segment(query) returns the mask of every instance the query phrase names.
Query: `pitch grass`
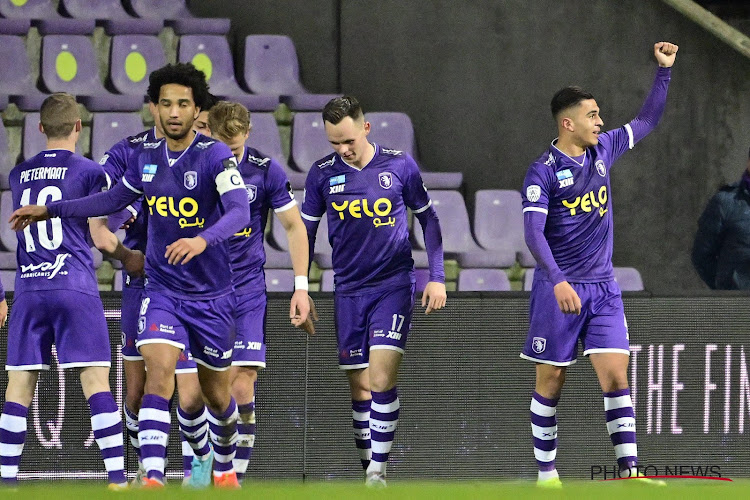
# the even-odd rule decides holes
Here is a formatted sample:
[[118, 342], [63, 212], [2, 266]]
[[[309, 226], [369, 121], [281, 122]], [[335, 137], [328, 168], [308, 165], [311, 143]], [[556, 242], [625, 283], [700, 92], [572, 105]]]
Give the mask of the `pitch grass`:
[[731, 482], [702, 480], [673, 480], [665, 487], [648, 486], [624, 481], [597, 482], [593, 481], [567, 481], [561, 491], [538, 490], [532, 482], [519, 481], [505, 482], [444, 481], [418, 482], [392, 480], [386, 490], [369, 490], [359, 483], [337, 482], [289, 482], [261, 481], [246, 483], [240, 491], [219, 491], [213, 490], [193, 491], [181, 489], [178, 482], [174, 482], [164, 490], [156, 491], [130, 490], [123, 492], [109, 492], [102, 483], [47, 482], [25, 482], [16, 491], [0, 488], [0, 500], [9, 500], [88, 500], [121, 498], [125, 499], [176, 500], [242, 498], [258, 500], [293, 499], [339, 499], [343, 500], [388, 499], [460, 500], [467, 499], [574, 499], [631, 500], [652, 499], [665, 500], [750, 498], [750, 480], [744, 479]]

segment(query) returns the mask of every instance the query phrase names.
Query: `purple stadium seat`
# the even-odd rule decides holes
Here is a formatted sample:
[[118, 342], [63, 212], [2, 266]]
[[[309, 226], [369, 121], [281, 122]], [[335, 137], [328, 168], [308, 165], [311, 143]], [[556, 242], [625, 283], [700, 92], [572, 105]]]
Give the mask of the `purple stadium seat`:
[[457, 286], [458, 291], [507, 291], [511, 290], [509, 279], [504, 271], [496, 269], [462, 269], [459, 274]]
[[332, 269], [327, 269], [323, 271], [321, 278], [321, 282], [320, 291], [327, 292], [334, 292], [334, 284], [335, 274]]
[[180, 36], [196, 34], [213, 35], [218, 35], [225, 36], [229, 31], [231, 27], [230, 19], [226, 18], [179, 18], [167, 22], [168, 25], [172, 26], [176, 34]]
[[321, 110], [330, 99], [339, 96], [339, 94], [310, 94], [301, 84], [299, 74], [299, 65], [295, 48], [291, 38], [281, 35], [249, 35], [245, 40], [244, 78], [247, 86], [254, 94], [283, 95], [283, 100], [292, 110], [298, 111], [313, 110]]
[[17, 237], [16, 232], [11, 229], [8, 220], [13, 211], [13, 203], [11, 191], [3, 191], [0, 195], [0, 242], [6, 251], [15, 252], [17, 245]]
[[235, 78], [234, 65], [230, 48], [226, 36], [212, 35], [185, 35], [180, 38], [178, 53], [178, 61], [186, 63], [191, 61], [195, 67], [204, 72], [211, 89], [211, 93], [217, 96], [232, 96], [246, 93], [241, 90]]
[[7, 251], [0, 251], [0, 269], [8, 269], [13, 270], [17, 269], [17, 264], [15, 252]]
[[622, 292], [623, 291], [643, 291], [644, 287], [641, 275], [637, 269], [630, 267], [614, 267], [614, 272], [615, 280], [618, 284]]
[[120, 35], [112, 37], [110, 55], [110, 79], [115, 90], [123, 94], [136, 95], [142, 98], [146, 95], [148, 84], [148, 76], [152, 71], [166, 65], [166, 57], [161, 42], [156, 36], [144, 35]]
[[[430, 197], [439, 219], [442, 233], [444, 253], [455, 254], [475, 250], [477, 246], [472, 237], [469, 222], [468, 214], [463, 197], [458, 191], [434, 190], [430, 192]], [[412, 228], [412, 232], [417, 249], [424, 250], [425, 244], [421, 224], [416, 220]]]
[[368, 139], [372, 142], [376, 143], [383, 147], [402, 151], [417, 159], [416, 143], [413, 126], [411, 120], [407, 114], [396, 112], [370, 112], [365, 114], [365, 120], [370, 122], [371, 130]]
[[91, 133], [91, 151], [92, 159], [98, 161], [110, 147], [124, 138], [137, 133], [143, 130], [144, 126], [140, 115], [135, 113], [95, 113], [92, 120]]
[[264, 269], [267, 291], [272, 292], [294, 292], [294, 271], [290, 269]]
[[229, 30], [231, 20], [223, 18], [195, 18], [187, 8], [185, 0], [159, 0], [159, 6], [154, 6], [154, 0], [129, 0], [130, 7], [135, 14], [141, 18], [165, 20], [168, 25], [173, 26], [177, 35], [188, 34], [226, 34]]
[[480, 246], [487, 250], [495, 250], [504, 251], [511, 248], [516, 253], [518, 260], [523, 267], [533, 267], [536, 263], [525, 243], [524, 237], [521, 195], [517, 190], [478, 190], [476, 194], [474, 226], [474, 233]]
[[60, 0], [61, 5], [67, 14], [71, 17], [85, 19], [97, 19], [101, 20], [110, 19], [133, 19], [127, 13], [119, 0]]
[[523, 283], [523, 290], [526, 291], [531, 291], [533, 282], [533, 278], [535, 269], [533, 268], [528, 268], [530, 269], [526, 269], [524, 276]]
[[415, 274], [416, 282], [415, 284], [416, 288], [415, 292], [421, 292], [425, 290], [426, 285], [429, 281], [429, 269], [415, 269]]
[[288, 251], [281, 251], [275, 248], [266, 241], [264, 243], [264, 247], [266, 255], [266, 262], [264, 267], [269, 269], [273, 268], [288, 269], [292, 269], [291, 258]]
[[106, 34], [110, 36], [123, 35], [148, 35], [155, 36], [159, 35], [164, 26], [163, 20], [157, 19], [116, 18], [105, 20], [103, 23]]
[[35, 111], [39, 109], [43, 101], [47, 96], [36, 88], [35, 83], [32, 78], [32, 74], [29, 62], [26, 56], [26, 50], [24, 41], [20, 36], [0, 35], [0, 66], [3, 70], [0, 74], [0, 94], [12, 96], [11, 100], [23, 111]]
[[88, 36], [92, 35], [96, 25], [94, 19], [82, 19], [58, 18], [56, 19], [48, 19], [40, 20], [37, 25], [40, 34], [44, 36], [51, 35], [83, 35]]
[[[326, 214], [320, 221], [316, 235], [316, 240], [314, 252], [314, 258], [320, 267], [326, 269], [332, 268], [332, 264], [331, 260], [332, 250], [328, 238], [328, 226]], [[283, 251], [288, 251], [288, 242], [285, 231], [281, 223], [277, 217], [273, 216], [271, 223], [271, 232], [269, 236], [276, 247]], [[303, 192], [299, 191], [295, 191], [295, 198], [300, 208], [303, 198]]]
[[0, 280], [2, 284], [5, 291], [14, 291], [15, 283], [15, 276], [17, 274], [13, 271], [4, 270], [0, 272]]
[[306, 174], [294, 170], [289, 167], [287, 160], [282, 150], [281, 141], [278, 127], [275, 118], [272, 113], [251, 113], [251, 130], [246, 145], [253, 147], [278, 162], [283, 168], [286, 174], [289, 179], [293, 189], [304, 189]]
[[15, 164], [15, 160], [10, 158], [10, 154], [8, 150], [8, 142], [7, 133], [1, 119], [0, 121], [0, 189], [5, 190], [10, 189], [9, 180], [9, 174]]
[[0, 19], [0, 32], [4, 35], [26, 36], [31, 26], [30, 19]]
[[332, 153], [333, 149], [327, 139], [323, 121], [321, 114], [317, 112], [301, 112], [295, 114], [292, 121], [291, 142], [291, 157], [294, 164], [299, 171], [306, 172], [310, 169], [314, 162]]
[[460, 189], [463, 183], [463, 172], [425, 172], [422, 166], [420, 166], [422, 178], [426, 186], [430, 189], [447, 189], [456, 190]]
[[24, 2], [16, 2], [4, 0], [0, 2], [0, 16], [12, 19], [31, 19], [36, 20], [40, 19], [59, 18], [60, 16], [57, 12], [54, 0], [27, 0]]

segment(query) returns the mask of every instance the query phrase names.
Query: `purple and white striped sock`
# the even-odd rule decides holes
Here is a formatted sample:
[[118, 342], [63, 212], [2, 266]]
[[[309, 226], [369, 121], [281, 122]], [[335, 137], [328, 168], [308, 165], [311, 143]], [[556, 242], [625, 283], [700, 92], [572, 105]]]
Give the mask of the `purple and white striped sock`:
[[239, 480], [243, 479], [246, 472], [252, 455], [255, 439], [256, 422], [255, 409], [255, 401], [247, 404], [237, 406], [239, 414], [237, 423], [238, 439], [236, 446], [236, 452], [233, 464]]
[[136, 452], [139, 462], [141, 461], [140, 453], [140, 449], [138, 437], [139, 428], [138, 415], [130, 410], [127, 406], [124, 406], [124, 411], [126, 427], [130, 443], [132, 445]]
[[225, 473], [233, 471], [233, 459], [235, 455], [237, 438], [238, 440], [237, 425], [238, 415], [237, 406], [234, 398], [230, 398], [230, 403], [226, 410], [217, 416], [209, 409], [209, 414], [208, 418], [210, 426], [210, 435], [214, 450], [214, 476], [219, 476]]
[[620, 470], [630, 469], [637, 466], [636, 422], [629, 388], [603, 393], [607, 428], [613, 445]]
[[530, 409], [531, 423], [534, 447], [534, 453], [539, 469], [540, 479], [545, 479], [547, 475], [555, 475], [550, 473], [556, 470], [555, 462], [557, 447], [557, 430], [556, 409], [559, 399], [548, 399], [533, 391]]
[[178, 406], [177, 413], [180, 431], [185, 440], [192, 449], [191, 456], [192, 461], [192, 454], [201, 459], [205, 459], [210, 452], [209, 439], [208, 430], [209, 432], [208, 416], [208, 412], [205, 406], [197, 412], [191, 414], [186, 412]]
[[104, 391], [92, 395], [88, 400], [91, 416], [91, 424], [95, 439], [100, 450], [108, 476], [109, 483], [123, 484], [127, 483], [124, 470], [124, 447], [122, 421], [118, 407], [111, 392]]
[[139, 412], [139, 441], [141, 452], [141, 460], [149, 478], [164, 482], [164, 473], [166, 452], [171, 421], [168, 400], [153, 394], [147, 394], [143, 396], [141, 408]]
[[352, 400], [352, 414], [355, 442], [363, 469], [367, 471], [371, 458], [372, 452], [371, 445], [369, 421], [370, 421], [370, 412], [371, 400], [360, 401]]
[[370, 407], [370, 415], [369, 424], [372, 453], [370, 462], [367, 469], [367, 473], [378, 472], [382, 474], [386, 474], [386, 466], [397, 426], [399, 415], [400, 404], [396, 387], [384, 392], [371, 391], [372, 399]]
[[28, 408], [20, 404], [11, 402], [5, 402], [0, 420], [0, 474], [3, 483], [13, 484], [17, 482], [17, 476], [22, 452], [24, 447], [27, 430], [27, 420]]
[[184, 434], [180, 431], [181, 449], [182, 453], [183, 471], [183, 477], [188, 479], [191, 475], [192, 471], [192, 461], [194, 457], [193, 451], [190, 445], [186, 440]]

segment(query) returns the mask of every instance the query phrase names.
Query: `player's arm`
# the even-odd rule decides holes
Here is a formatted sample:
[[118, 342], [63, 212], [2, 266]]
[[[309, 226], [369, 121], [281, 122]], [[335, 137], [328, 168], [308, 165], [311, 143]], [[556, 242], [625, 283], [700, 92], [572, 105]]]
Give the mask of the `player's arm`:
[[[290, 306], [290, 317], [292, 325], [299, 327], [308, 324], [312, 327], [312, 323], [307, 323], [307, 318], [310, 311], [310, 303], [307, 291], [308, 285], [309, 250], [307, 232], [297, 207], [294, 205], [283, 211], [274, 213], [285, 230], [289, 246], [289, 251], [295, 276], [295, 289]], [[307, 332], [314, 335], [314, 327]]]
[[4, 326], [7, 320], [8, 312], [8, 305], [6, 300], [5, 295], [4, 289], [2, 284], [0, 281], [0, 329]]
[[137, 250], [132, 250], [124, 247], [115, 234], [109, 230], [106, 219], [102, 218], [91, 218], [89, 221], [89, 226], [92, 239], [96, 248], [109, 257], [121, 261], [125, 269], [129, 274], [138, 275], [143, 274], [145, 259], [143, 253]]
[[[319, 188], [318, 167], [314, 164], [308, 172], [306, 179], [305, 192], [301, 213], [301, 217], [306, 230], [307, 241], [308, 263], [307, 274], [313, 261], [316, 236], [320, 221], [326, 212], [326, 208], [325, 201]], [[307, 319], [300, 327], [310, 334], [314, 334], [315, 331], [313, 322], [319, 320], [313, 299], [309, 298], [310, 311]]]
[[691, 256], [693, 265], [701, 278], [711, 289], [716, 289], [716, 276], [718, 264], [718, 257], [723, 239], [725, 217], [722, 211], [721, 194], [720, 192], [710, 200], [698, 222], [698, 228], [695, 238]]

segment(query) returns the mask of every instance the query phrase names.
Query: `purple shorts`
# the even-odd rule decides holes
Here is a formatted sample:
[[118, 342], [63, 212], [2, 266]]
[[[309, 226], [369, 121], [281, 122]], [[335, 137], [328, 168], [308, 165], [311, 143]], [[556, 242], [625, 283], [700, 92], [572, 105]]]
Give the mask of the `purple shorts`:
[[21, 293], [15, 296], [9, 326], [6, 370], [46, 370], [50, 368], [52, 347], [54, 342], [59, 366], [63, 369], [94, 366], [109, 367], [111, 363], [110, 340], [102, 303], [99, 297], [72, 290], [46, 290]]
[[334, 299], [335, 318], [340, 369], [359, 369], [369, 367], [369, 350], [374, 349], [388, 349], [397, 351], [403, 354], [411, 324], [415, 285], [354, 296], [335, 294]]
[[237, 303], [235, 316], [236, 326], [236, 334], [233, 353], [232, 366], [253, 366], [262, 368], [266, 367], [265, 356], [266, 352], [265, 335], [265, 326], [267, 298], [264, 290], [257, 293], [249, 293], [236, 296]]
[[604, 352], [613, 352], [629, 355], [629, 345], [628, 332], [620, 290], [615, 281], [596, 283], [570, 283], [581, 300], [582, 310], [580, 315], [562, 313], [559, 308], [553, 290], [553, 285], [550, 281], [538, 280], [533, 283], [530, 300], [530, 328], [521, 357], [537, 362], [560, 366], [566, 366], [576, 362], [578, 341], [582, 343], [585, 355]]
[[194, 361], [211, 369], [222, 371], [230, 367], [235, 334], [234, 323], [235, 298], [233, 294], [213, 299], [197, 300], [180, 299], [147, 289], [140, 308], [137, 329], [138, 335], [136, 347], [151, 343], [166, 343], [184, 350], [189, 347]]

